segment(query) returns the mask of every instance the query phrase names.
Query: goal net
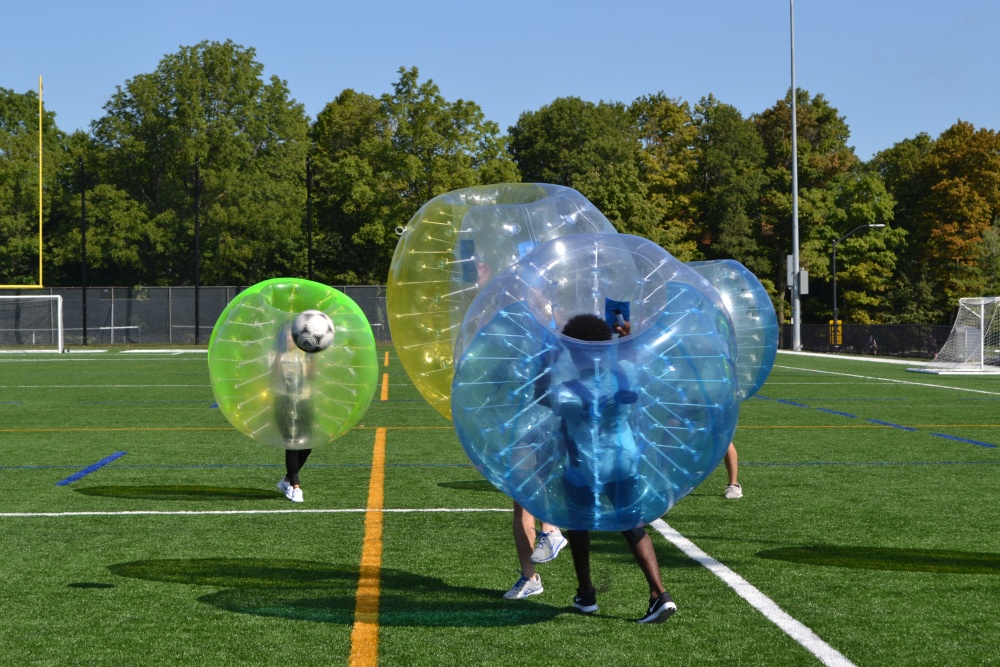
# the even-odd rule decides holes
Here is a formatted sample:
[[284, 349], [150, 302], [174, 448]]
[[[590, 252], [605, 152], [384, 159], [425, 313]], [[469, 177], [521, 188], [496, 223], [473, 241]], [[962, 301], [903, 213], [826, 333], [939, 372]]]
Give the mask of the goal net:
[[960, 298], [958, 314], [948, 339], [935, 356], [934, 360], [920, 367], [907, 369], [911, 371], [939, 374], [983, 374], [1000, 373], [1000, 297]]
[[0, 351], [55, 351], [62, 352], [64, 340], [62, 297], [57, 295], [34, 295], [30, 296], [0, 296]]

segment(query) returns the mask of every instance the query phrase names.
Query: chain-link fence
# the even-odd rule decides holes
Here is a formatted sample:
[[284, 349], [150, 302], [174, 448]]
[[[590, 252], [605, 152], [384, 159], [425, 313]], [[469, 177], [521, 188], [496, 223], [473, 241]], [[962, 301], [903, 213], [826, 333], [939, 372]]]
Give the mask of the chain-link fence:
[[[864, 325], [860, 324], [841, 324], [842, 333], [839, 342], [834, 339], [832, 325], [803, 324], [800, 328], [800, 337], [803, 350], [815, 352], [832, 352], [932, 359], [948, 338], [952, 327], [944, 325], [905, 324]], [[782, 349], [790, 349], [792, 338], [791, 324], [782, 326]]]
[[[87, 345], [133, 344], [207, 344], [214, 325], [227, 304], [246, 287], [240, 286], [207, 286], [199, 288], [187, 287], [87, 287], [85, 298], [83, 288], [53, 288], [25, 290], [0, 290], [0, 295], [36, 296], [40, 294], [62, 295], [65, 346], [83, 345], [85, 336]], [[338, 286], [338, 290], [354, 300], [369, 320], [377, 341], [391, 340], [387, 322], [385, 286]]]

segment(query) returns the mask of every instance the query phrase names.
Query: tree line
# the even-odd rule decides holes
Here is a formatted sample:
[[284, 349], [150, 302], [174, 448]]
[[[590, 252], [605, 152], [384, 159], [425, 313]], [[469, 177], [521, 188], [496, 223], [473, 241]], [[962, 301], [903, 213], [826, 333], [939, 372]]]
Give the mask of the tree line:
[[[500, 182], [545, 182], [576, 188], [622, 231], [654, 240], [682, 261], [734, 258], [755, 273], [770, 292], [783, 321], [789, 313], [785, 257], [792, 253], [791, 91], [770, 108], [748, 116], [710, 94], [694, 104], [656, 92], [624, 104], [564, 97], [522, 115], [505, 133], [473, 101], [445, 99], [432, 80], [421, 80], [417, 68], [401, 68], [390, 92], [377, 96], [346, 88], [311, 120], [280, 78], [265, 79], [254, 49], [228, 42], [204, 42], [164, 57], [152, 73], [140, 74], [118, 86], [89, 132], [62, 133], [52, 112], [43, 113], [43, 236], [46, 286], [80, 286], [85, 248], [88, 285], [194, 285], [197, 223], [200, 284], [249, 285], [274, 276], [307, 276], [328, 284], [384, 284], [397, 240], [397, 231], [428, 199], [457, 188]], [[837, 291], [840, 318], [857, 323], [948, 323], [959, 296], [997, 295], [1000, 284], [1000, 134], [959, 120], [935, 139], [924, 133], [898, 143], [864, 162], [850, 148], [848, 122], [824, 96], [799, 89], [796, 93], [800, 263], [809, 274], [809, 294], [802, 299], [803, 322], [827, 322], [832, 315], [831, 244], [861, 225], [886, 225], [852, 235], [837, 246]], [[38, 95], [0, 88], [0, 284], [37, 283]]]

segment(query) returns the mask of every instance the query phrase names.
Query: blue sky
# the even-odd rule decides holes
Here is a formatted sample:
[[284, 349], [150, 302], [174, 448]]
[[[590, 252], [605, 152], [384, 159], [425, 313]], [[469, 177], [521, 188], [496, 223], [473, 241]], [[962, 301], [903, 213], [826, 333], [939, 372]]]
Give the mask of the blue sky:
[[[117, 87], [136, 75], [154, 71], [163, 56], [205, 40], [232, 41], [254, 49], [268, 76], [280, 76], [312, 118], [345, 87], [374, 95], [390, 92], [400, 67], [418, 66], [422, 80], [433, 79], [447, 100], [472, 100], [505, 131], [525, 111], [534, 111], [561, 96], [624, 102], [659, 91], [693, 104], [710, 93], [748, 115], [766, 110], [785, 94], [790, 84], [789, 0], [533, 0], [479, 3], [475, 0], [263, 2], [259, 0], [176, 0], [169, 2], [38, 0], [12, 3], [3, 11], [4, 35], [0, 43], [0, 86], [19, 92], [37, 90], [39, 74], [44, 78], [44, 101], [62, 130], [88, 129]], [[852, 129], [850, 143], [862, 159], [924, 131], [936, 137], [960, 118], [980, 128], [1000, 129], [1000, 0], [795, 0], [795, 83], [812, 94], [823, 93]]]

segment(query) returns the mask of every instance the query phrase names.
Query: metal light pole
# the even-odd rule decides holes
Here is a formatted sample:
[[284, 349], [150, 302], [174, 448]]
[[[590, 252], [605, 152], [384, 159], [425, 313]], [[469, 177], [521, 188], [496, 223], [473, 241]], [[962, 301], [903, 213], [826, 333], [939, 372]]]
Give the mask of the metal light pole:
[[835, 347], [839, 346], [840, 332], [840, 328], [838, 316], [837, 294], [836, 261], [836, 246], [858, 231], [863, 229], [874, 228], [883, 228], [886, 224], [869, 224], [859, 226], [852, 230], [841, 238], [837, 239], [832, 242], [832, 276], [833, 298], [833, 343]]
[[794, 0], [790, 0], [790, 32], [791, 54], [791, 160], [792, 182], [792, 317], [792, 350], [797, 351], [801, 350], [801, 306], [800, 301], [801, 289], [799, 246], [798, 211], [797, 136], [797, 121], [796, 117], [797, 95], [795, 80], [794, 21]]

